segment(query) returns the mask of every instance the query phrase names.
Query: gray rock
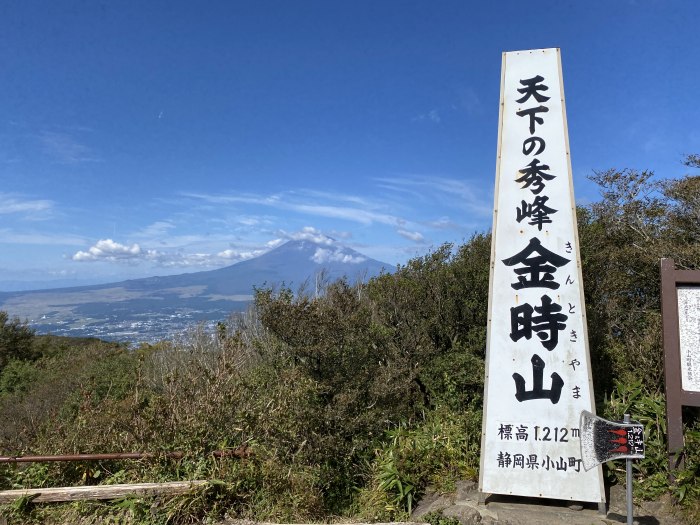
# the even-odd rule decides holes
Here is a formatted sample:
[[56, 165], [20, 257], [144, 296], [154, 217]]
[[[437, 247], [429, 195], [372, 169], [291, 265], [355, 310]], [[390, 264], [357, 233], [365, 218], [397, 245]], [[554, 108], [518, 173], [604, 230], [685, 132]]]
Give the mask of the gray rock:
[[451, 506], [454, 502], [449, 498], [437, 493], [428, 493], [421, 499], [417, 507], [413, 511], [410, 518], [415, 521], [420, 521], [421, 518], [427, 514], [437, 511], [441, 511], [447, 507]]
[[441, 513], [445, 516], [457, 519], [461, 525], [474, 525], [482, 523], [482, 517], [478, 510], [468, 505], [455, 505], [446, 509]]

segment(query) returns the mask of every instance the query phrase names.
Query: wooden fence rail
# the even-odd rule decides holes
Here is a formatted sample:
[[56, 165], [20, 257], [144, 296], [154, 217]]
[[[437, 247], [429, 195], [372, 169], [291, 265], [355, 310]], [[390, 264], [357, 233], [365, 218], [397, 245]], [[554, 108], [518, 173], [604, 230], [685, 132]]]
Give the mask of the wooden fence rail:
[[208, 482], [204, 480], [195, 480], [193, 481], [182, 481], [158, 483], [119, 484], [111, 485], [44, 488], [5, 490], [0, 492], [0, 503], [9, 503], [22, 497], [35, 496], [32, 501], [37, 502], [61, 502], [85, 500], [97, 500], [116, 499], [128, 496], [153, 496], [162, 494], [173, 495], [186, 493], [196, 487], [204, 485]]

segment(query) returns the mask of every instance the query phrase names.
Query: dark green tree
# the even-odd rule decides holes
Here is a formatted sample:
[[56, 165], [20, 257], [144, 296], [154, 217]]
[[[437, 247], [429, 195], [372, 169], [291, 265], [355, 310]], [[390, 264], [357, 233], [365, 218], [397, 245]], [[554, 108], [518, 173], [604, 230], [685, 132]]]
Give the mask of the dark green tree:
[[[615, 379], [628, 380], [643, 377], [653, 390], [663, 390], [663, 370], [661, 340], [660, 293], [660, 259], [672, 257], [680, 268], [700, 268], [700, 177], [691, 175], [669, 180], [657, 180], [652, 172], [632, 170], [608, 170], [594, 173], [590, 178], [600, 186], [602, 200], [579, 210], [579, 229], [592, 359], [597, 383], [596, 393], [601, 397], [610, 391]], [[687, 165], [694, 166], [690, 157]]]
[[5, 367], [10, 360], [28, 360], [34, 357], [33, 345], [34, 335], [34, 331], [28, 326], [26, 322], [22, 322], [17, 317], [10, 319], [7, 312], [0, 310], [0, 371]]

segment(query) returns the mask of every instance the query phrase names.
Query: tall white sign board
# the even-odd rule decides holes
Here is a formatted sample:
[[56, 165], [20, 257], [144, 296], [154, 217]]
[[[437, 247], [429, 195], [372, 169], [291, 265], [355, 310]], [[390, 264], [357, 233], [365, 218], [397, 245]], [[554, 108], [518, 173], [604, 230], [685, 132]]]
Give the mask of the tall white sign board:
[[559, 49], [547, 49], [503, 53], [501, 98], [491, 262], [484, 413], [479, 487], [481, 492], [604, 503], [603, 477], [600, 466], [587, 472], [582, 468], [578, 422], [583, 409], [594, 413], [594, 407], [577, 230]]

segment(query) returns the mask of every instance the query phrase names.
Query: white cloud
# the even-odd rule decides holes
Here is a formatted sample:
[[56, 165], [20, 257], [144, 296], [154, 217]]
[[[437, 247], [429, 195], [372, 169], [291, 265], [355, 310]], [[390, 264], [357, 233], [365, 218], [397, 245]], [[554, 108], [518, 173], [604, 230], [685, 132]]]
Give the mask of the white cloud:
[[[175, 234], [184, 223], [186, 228], [191, 228], [190, 224], [194, 219], [188, 218], [179, 222], [172, 220], [160, 220], [152, 223], [144, 228], [127, 235], [145, 246], [154, 245], [161, 249], [193, 250], [195, 246], [199, 246], [198, 250], [202, 250], [202, 245], [226, 244], [232, 239], [231, 229], [218, 227], [218, 231], [205, 231], [201, 233], [191, 233]], [[198, 227], [201, 231], [203, 227], [198, 220]], [[220, 221], [226, 226], [226, 221]]]
[[217, 255], [202, 253], [161, 252], [154, 250], [150, 250], [145, 254], [145, 259], [156, 264], [160, 267], [165, 268], [209, 268], [221, 266], [227, 263], [224, 257]]
[[272, 249], [277, 247], [285, 243], [286, 239], [282, 238], [278, 238], [267, 242], [265, 245], [267, 248]]
[[[268, 206], [276, 209], [295, 212], [306, 215], [341, 219], [366, 225], [377, 223], [395, 226], [402, 223], [402, 218], [378, 210], [382, 207], [359, 197], [350, 196], [325, 194], [321, 192], [292, 191], [283, 193], [266, 196], [256, 195], [215, 195], [192, 193], [186, 193], [182, 196], [204, 201], [211, 204], [252, 204], [258, 206]], [[317, 201], [324, 198], [331, 199], [344, 204], [341, 205]]]
[[238, 262], [256, 257], [263, 254], [268, 250], [263, 249], [243, 251], [240, 251], [232, 249], [227, 249], [217, 254], [217, 257], [227, 260], [229, 262]]
[[453, 221], [448, 217], [442, 217], [434, 221], [428, 223], [429, 226], [436, 229], [459, 229], [461, 225], [459, 225]]
[[168, 234], [168, 232], [177, 227], [170, 221], [165, 220], [161, 221], [157, 221], [147, 226], [138, 232], [134, 234], [134, 236], [142, 238], [162, 237]]
[[84, 162], [99, 162], [100, 160], [91, 150], [91, 149], [77, 140], [71, 135], [65, 132], [43, 131], [39, 135], [44, 151], [56, 161], [65, 164], [74, 164]]
[[137, 259], [143, 255], [140, 247], [137, 243], [130, 246], [124, 245], [116, 242], [111, 239], [100, 240], [86, 251], [79, 251], [72, 256], [73, 261], [111, 261]]
[[482, 217], [489, 217], [492, 213], [492, 197], [490, 192], [484, 192], [482, 187], [475, 189], [463, 180], [437, 176], [411, 175], [403, 177], [383, 178], [376, 179], [382, 188], [392, 191], [408, 193], [417, 198], [428, 199], [441, 204], [463, 209]]
[[363, 209], [338, 206], [311, 204], [296, 204], [294, 205], [289, 205], [288, 209], [306, 214], [331, 218], [337, 218], [360, 223], [366, 225], [370, 225], [375, 222], [385, 224], [394, 225], [401, 222], [400, 218], [388, 214], [378, 213]]
[[238, 219], [238, 223], [244, 226], [255, 226], [259, 225], [261, 222], [260, 218], [248, 216], [244, 216], [239, 218]]
[[364, 197], [350, 194], [342, 194], [335, 192], [329, 192], [305, 189], [303, 190], [298, 190], [293, 193], [310, 198], [321, 199], [327, 201], [331, 201], [349, 203], [363, 208], [374, 209], [379, 208], [378, 204]]
[[353, 233], [349, 231], [345, 231], [331, 230], [329, 233], [332, 239], [342, 239], [347, 241], [353, 238]]
[[[121, 243], [109, 238], [101, 239], [88, 249], [75, 252], [70, 258], [77, 262], [103, 262], [134, 265], [141, 264], [164, 268], [186, 268], [203, 269], [220, 267], [233, 264], [260, 256], [290, 240], [304, 240], [322, 245], [311, 258], [316, 262], [339, 262], [356, 264], [365, 261], [366, 257], [338, 246], [334, 239], [315, 227], [307, 226], [297, 231], [289, 232], [282, 230], [276, 231], [276, 237], [267, 241], [262, 240], [257, 242], [231, 242], [232, 236], [228, 235], [226, 248], [216, 247], [222, 242], [218, 235], [204, 245], [197, 243], [177, 247], [165, 246], [163, 242], [145, 238], [147, 234], [166, 233], [173, 227], [170, 221], [157, 221], [138, 232], [144, 236], [143, 242], [135, 243]], [[152, 250], [149, 244], [156, 243], [151, 245], [158, 248]]]
[[52, 210], [53, 206], [53, 202], [45, 199], [25, 199], [18, 195], [7, 193], [0, 193], [0, 214], [23, 214], [32, 216], [43, 215]]
[[407, 239], [416, 242], [422, 242], [424, 239], [423, 235], [419, 232], [413, 232], [402, 229], [398, 229], [397, 232], [398, 234]]
[[459, 101], [458, 106], [462, 109], [471, 114], [477, 113], [483, 110], [483, 105], [478, 95], [474, 89], [470, 88], [464, 88], [459, 91], [458, 96]]
[[138, 244], [127, 245], [116, 242], [111, 239], [105, 239], [99, 241], [87, 250], [76, 252], [70, 259], [79, 262], [103, 261], [135, 264], [136, 263], [149, 263], [164, 268], [213, 268], [231, 264], [259, 256], [282, 243], [285, 239], [276, 239], [263, 244], [258, 247], [251, 247], [244, 249], [237, 249], [231, 248], [213, 253], [200, 252], [188, 253], [183, 251], [144, 249]]
[[314, 263], [321, 264], [328, 262], [336, 262], [356, 264], [366, 261], [365, 257], [358, 255], [354, 255], [350, 253], [346, 253], [339, 249], [327, 249], [318, 247], [311, 259]]
[[285, 232], [284, 230], [280, 230], [279, 234], [289, 240], [305, 240], [326, 245], [331, 245], [335, 242], [333, 238], [327, 236], [315, 228], [310, 226], [306, 226], [299, 231], [291, 233]]
[[441, 122], [441, 117], [437, 109], [433, 109], [428, 112], [420, 114], [412, 119], [412, 121], [429, 121], [438, 124]]
[[81, 246], [85, 244], [85, 239], [81, 237], [70, 235], [54, 234], [50, 234], [31, 232], [17, 232], [7, 229], [0, 229], [0, 243], [13, 244], [46, 245], [64, 245]]

